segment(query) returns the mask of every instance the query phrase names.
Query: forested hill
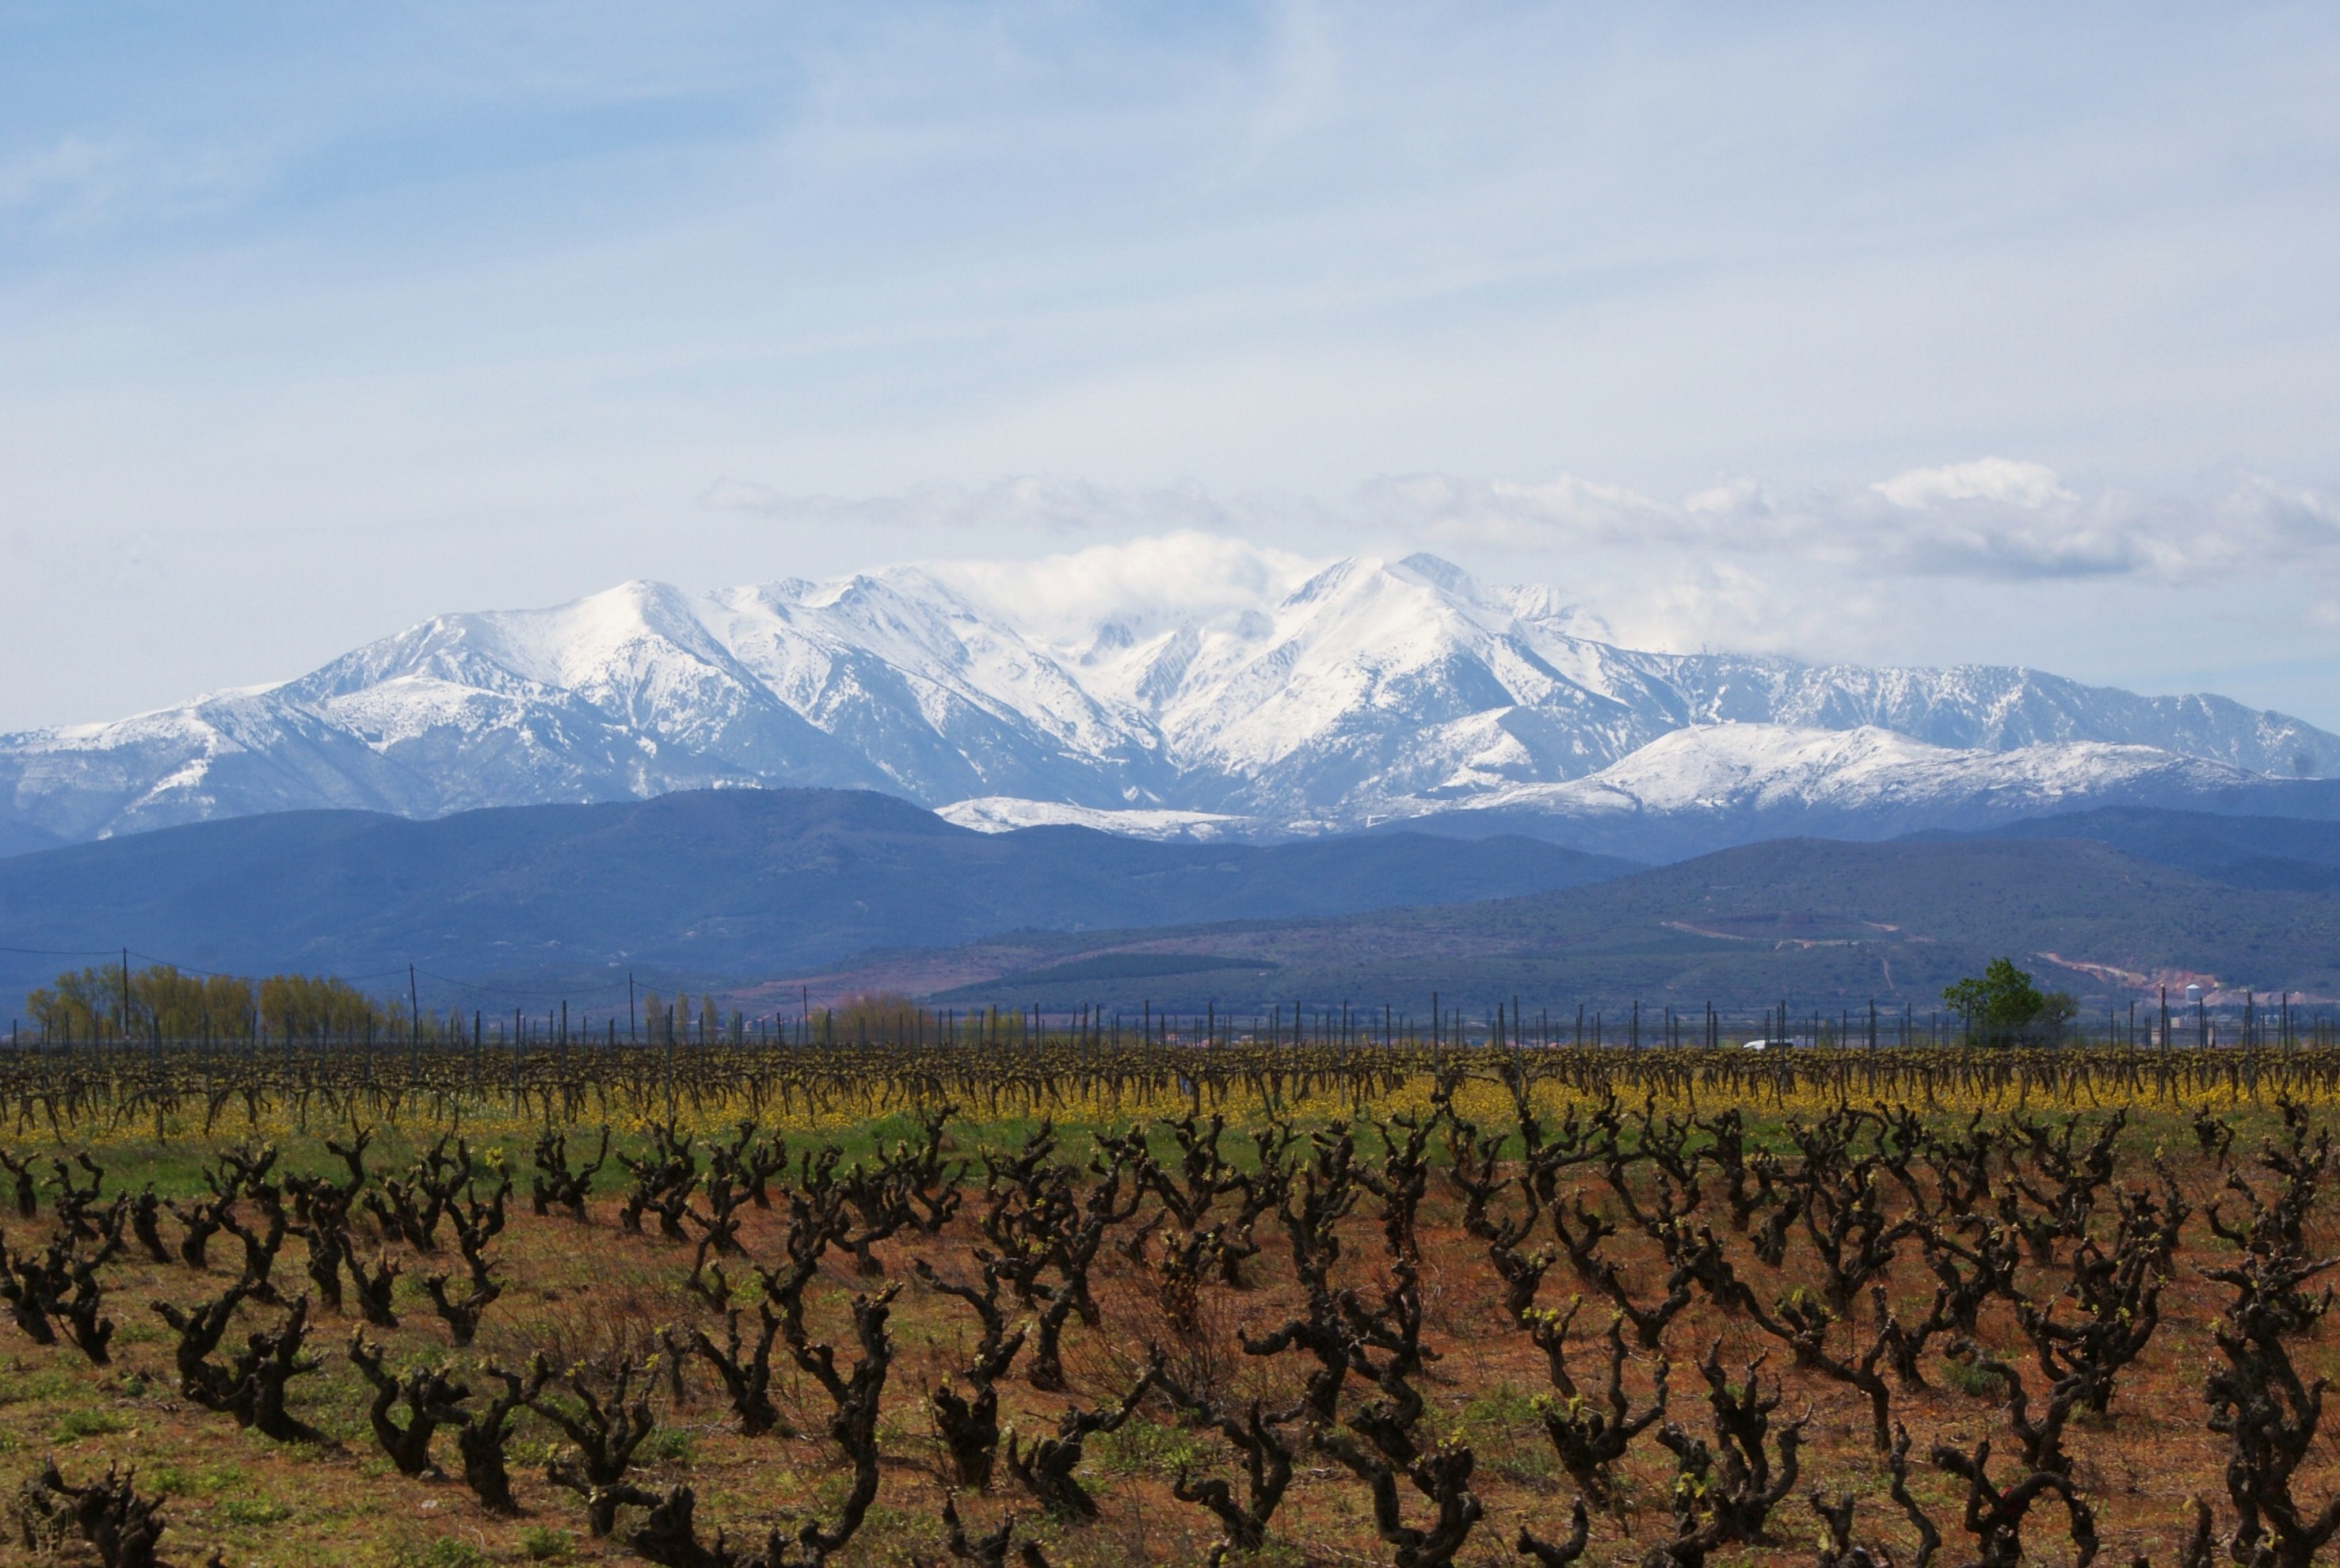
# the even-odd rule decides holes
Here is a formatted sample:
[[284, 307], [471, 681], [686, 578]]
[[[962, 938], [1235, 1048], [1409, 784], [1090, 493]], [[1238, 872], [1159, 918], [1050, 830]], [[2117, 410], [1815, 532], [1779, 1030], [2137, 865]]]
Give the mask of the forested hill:
[[1968, 834], [1936, 834], [1928, 836], [2038, 840], [2082, 839], [2106, 843], [2140, 857], [2236, 886], [2284, 890], [2340, 892], [2340, 823], [2300, 818], [2228, 815], [2134, 806], [2122, 806], [2022, 820]]
[[2009, 953], [2048, 985], [2117, 1007], [2193, 979], [2222, 988], [2340, 998], [2340, 893], [2230, 887], [2087, 840], [1849, 843], [1789, 839], [1730, 850], [1564, 892], [1470, 905], [1192, 929], [1020, 939], [938, 953], [883, 955], [802, 982], [830, 994], [881, 986], [934, 995], [950, 1004], [1027, 1003], [1247, 1011], [1291, 1001], [1426, 1014], [1433, 991], [1447, 1004], [1483, 1010], [1518, 996], [1528, 1011], [1576, 1006], [1700, 1009], [1707, 1001], [1750, 1009], [1773, 1000], [1927, 1011], [1946, 984]]
[[364, 975], [405, 966], [468, 981], [503, 975], [532, 988], [640, 971], [694, 982], [774, 974], [879, 946], [953, 944], [1014, 930], [1178, 924], [1240, 916], [1284, 918], [1565, 889], [1635, 869], [1632, 863], [1522, 840], [1465, 842], [1407, 835], [1334, 838], [1273, 846], [1145, 842], [1068, 826], [987, 834], [956, 826], [911, 804], [870, 792], [729, 790], [680, 793], [629, 804], [501, 808], [420, 822], [365, 812], [296, 812], [202, 823], [0, 859], [0, 972], [15, 997], [68, 965], [120, 948], [198, 968], [249, 972], [296, 970]]

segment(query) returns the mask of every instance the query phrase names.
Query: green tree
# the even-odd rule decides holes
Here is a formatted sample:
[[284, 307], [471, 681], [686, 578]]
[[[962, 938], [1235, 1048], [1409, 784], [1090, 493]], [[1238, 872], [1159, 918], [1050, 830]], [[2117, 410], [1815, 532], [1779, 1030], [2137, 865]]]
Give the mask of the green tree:
[[1943, 990], [1945, 1006], [1964, 1021], [1968, 1036], [1994, 1043], [2008, 1043], [2027, 1038], [2057, 1039], [2077, 1012], [2077, 1001], [2066, 992], [2042, 992], [2033, 982], [2033, 975], [2018, 969], [2008, 957], [1991, 961], [1981, 977], [1968, 977]]

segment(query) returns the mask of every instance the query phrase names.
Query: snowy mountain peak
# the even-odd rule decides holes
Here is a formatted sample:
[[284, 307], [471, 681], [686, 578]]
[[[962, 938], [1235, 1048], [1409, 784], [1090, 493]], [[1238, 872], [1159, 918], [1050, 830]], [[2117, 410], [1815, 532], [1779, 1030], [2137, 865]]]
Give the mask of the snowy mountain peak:
[[1318, 829], [1462, 809], [1656, 814], [1752, 809], [1924, 811], [1926, 800], [2081, 801], [2102, 794], [2260, 787], [2277, 778], [2340, 776], [2340, 737], [2215, 696], [2146, 697], [2018, 668], [1875, 669], [1762, 657], [1635, 652], [1603, 639], [1597, 620], [1547, 586], [1491, 587], [1434, 555], [1314, 561], [1213, 536], [1184, 534], [1026, 562], [928, 562], [815, 582], [792, 578], [703, 595], [640, 579], [550, 608], [440, 616], [280, 685], [243, 688], [123, 721], [0, 737], [0, 822], [63, 839], [292, 806], [358, 805], [424, 816], [483, 804], [637, 796], [713, 784], [876, 787], [993, 824], [1125, 819], [1136, 832]]

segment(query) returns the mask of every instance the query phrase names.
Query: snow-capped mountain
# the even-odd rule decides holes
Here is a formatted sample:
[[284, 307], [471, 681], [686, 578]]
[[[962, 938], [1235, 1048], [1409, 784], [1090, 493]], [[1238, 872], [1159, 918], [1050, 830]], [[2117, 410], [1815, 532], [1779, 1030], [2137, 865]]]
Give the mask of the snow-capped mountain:
[[[1467, 809], [1577, 820], [1800, 812], [1916, 825], [1967, 825], [1975, 811], [2237, 797], [2288, 778], [2340, 776], [2340, 736], [2216, 696], [2145, 697], [2013, 667], [1874, 670], [1762, 657], [1633, 652], [1582, 635], [1581, 617], [1548, 587], [1488, 588], [1436, 557], [1351, 558], [1312, 567], [1211, 539], [1207, 554], [1243, 560], [1225, 592], [1066, 592], [1052, 566], [899, 567], [822, 584], [793, 580], [699, 596], [638, 581], [553, 609], [442, 616], [281, 685], [229, 692], [125, 721], [0, 736], [0, 822], [22, 841], [84, 839], [174, 823], [307, 806], [362, 806], [424, 817], [480, 805], [622, 798], [703, 786], [847, 785], [883, 789], [993, 828], [1065, 820], [1155, 834], [1318, 832]], [[1176, 555], [1175, 538], [1132, 547]]]

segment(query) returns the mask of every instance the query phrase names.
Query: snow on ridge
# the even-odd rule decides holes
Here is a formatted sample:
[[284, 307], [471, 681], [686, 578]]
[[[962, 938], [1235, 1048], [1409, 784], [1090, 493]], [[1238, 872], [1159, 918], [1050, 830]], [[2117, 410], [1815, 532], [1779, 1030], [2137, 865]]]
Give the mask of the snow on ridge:
[[936, 808], [935, 814], [958, 826], [991, 834], [1040, 826], [1061, 825], [1081, 826], [1122, 836], [1155, 840], [1190, 840], [1205, 842], [1244, 835], [1256, 825], [1248, 819], [1222, 814], [1164, 809], [1117, 809], [1084, 807], [1052, 802], [996, 796], [964, 800]]
[[1512, 784], [1480, 792], [1445, 809], [1531, 811], [1586, 817], [1773, 809], [1877, 810], [1917, 806], [1968, 807], [1981, 802], [2048, 809], [2160, 778], [2196, 794], [2248, 784], [2254, 776], [2221, 763], [2181, 756], [2153, 747], [2090, 742], [2042, 744], [2000, 752], [1944, 748], [1872, 726], [1840, 731], [1769, 724], [1690, 726], [1667, 735], [1601, 772], [1564, 783]]

